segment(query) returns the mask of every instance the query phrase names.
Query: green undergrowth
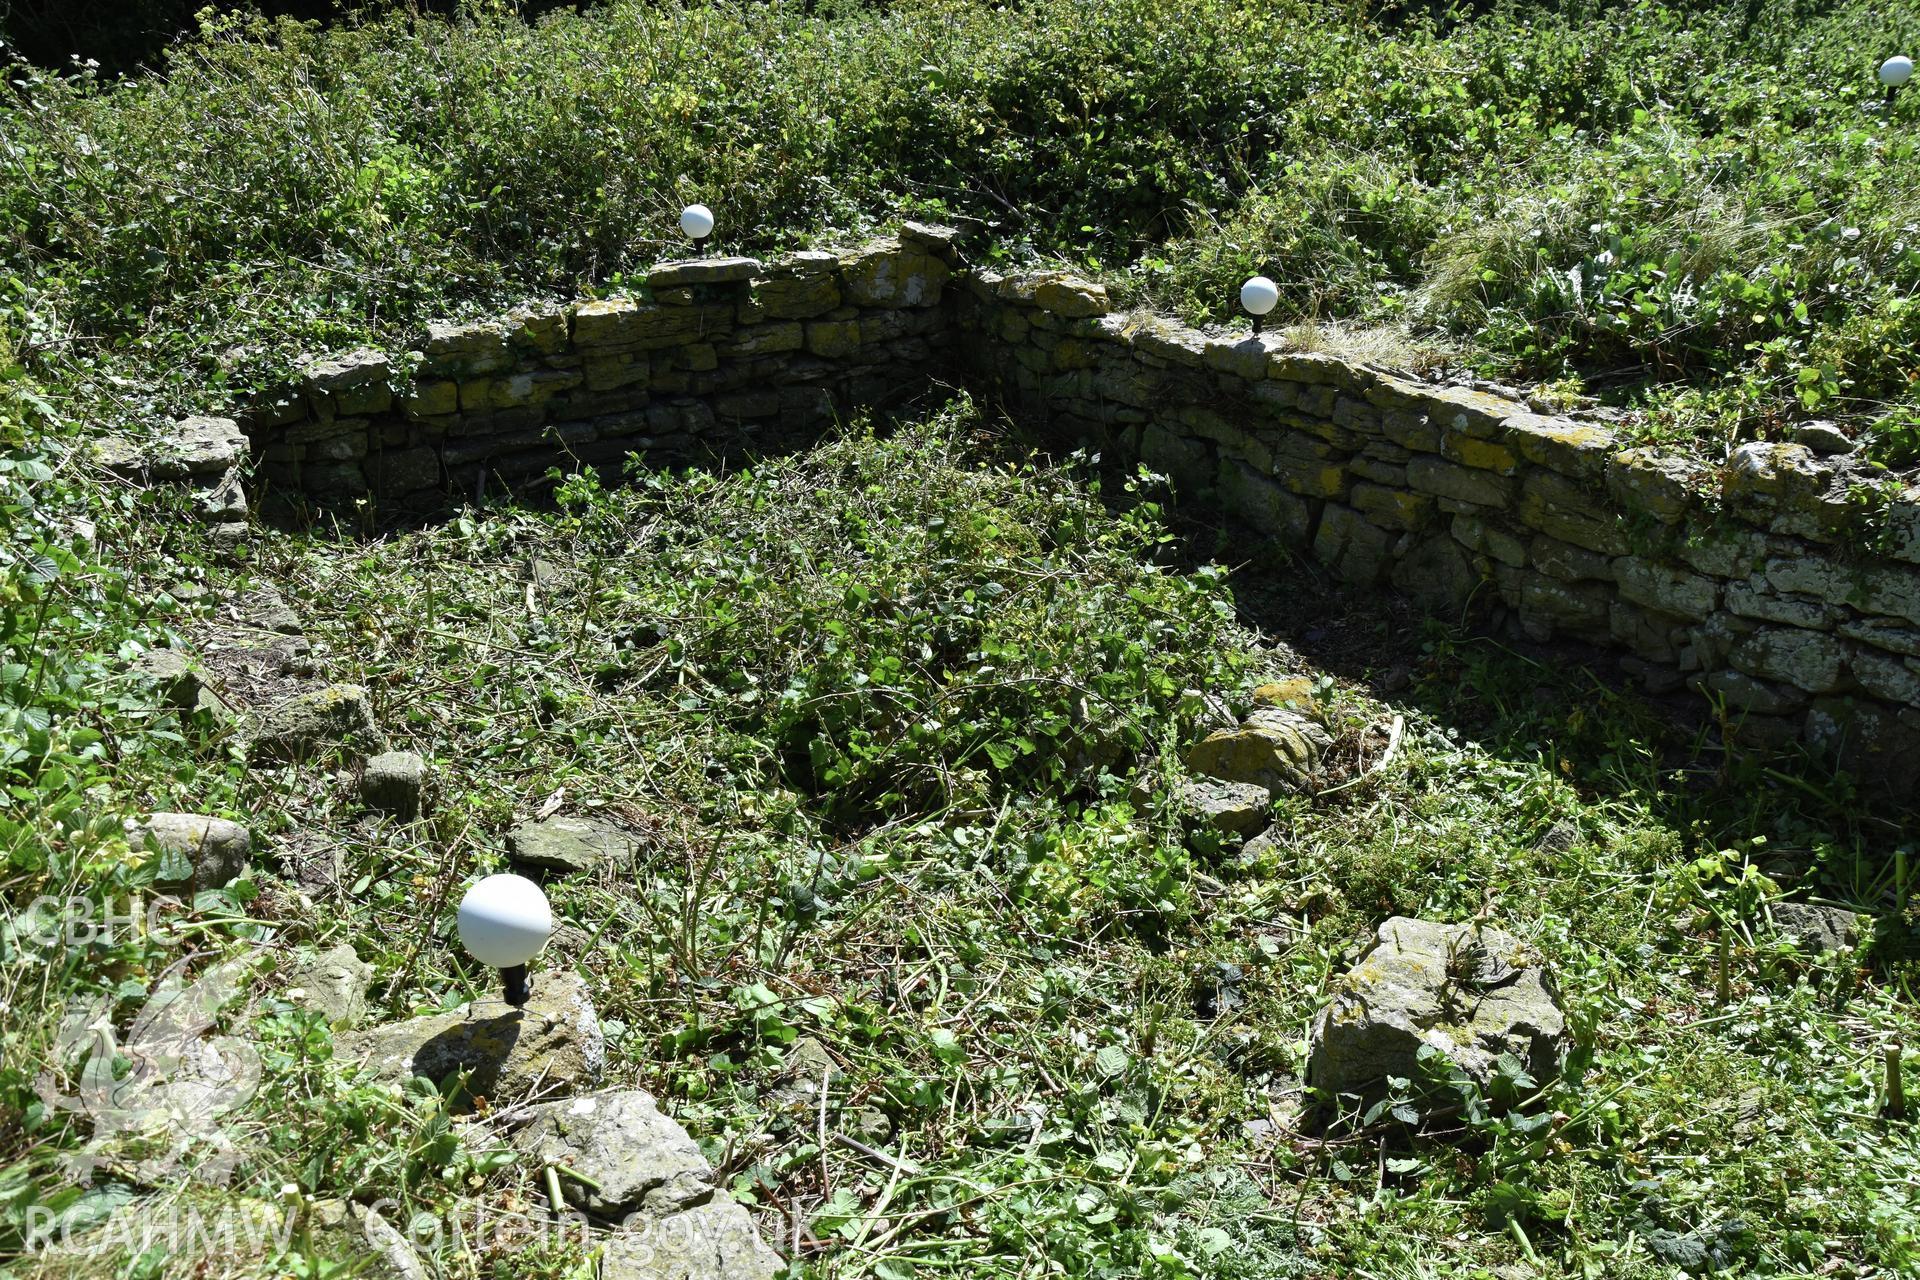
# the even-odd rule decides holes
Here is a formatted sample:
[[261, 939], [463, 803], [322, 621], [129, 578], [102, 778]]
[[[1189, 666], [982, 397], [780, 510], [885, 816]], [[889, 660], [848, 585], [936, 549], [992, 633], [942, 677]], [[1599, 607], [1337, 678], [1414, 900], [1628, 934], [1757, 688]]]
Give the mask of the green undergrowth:
[[28, 324], [34, 356], [86, 387], [96, 421], [223, 407], [300, 356], [368, 342], [403, 349], [424, 320], [625, 285], [635, 271], [678, 250], [672, 215], [695, 198], [716, 209], [724, 248], [757, 252], [853, 237], [900, 214], [982, 220], [981, 255], [1008, 263], [1055, 262], [1108, 279], [1122, 297], [1211, 322], [1232, 319], [1238, 282], [1258, 270], [1280, 282], [1284, 322], [1387, 335], [1374, 348], [1607, 398], [1636, 411], [1625, 429], [1720, 454], [1733, 439], [1781, 435], [1806, 416], [1840, 417], [1894, 465], [1920, 453], [1913, 352], [1920, 343], [1915, 93], [1883, 103], [1873, 67], [1920, 38], [1911, 8], [1857, 0], [1523, 5], [1365, 7], [1305, 0], [1051, 0], [1006, 8], [953, 0], [890, 4], [606, 4], [526, 22], [505, 5], [474, 0], [454, 22], [376, 5], [330, 28], [212, 15], [150, 75], [125, 80], [14, 69], [0, 108], [0, 296]]
[[[411, 825], [363, 812], [348, 759], [240, 771], [216, 727], [170, 714], [106, 713], [115, 732], [180, 733], [176, 771], [138, 776], [138, 803], [194, 809], [226, 794], [268, 850], [249, 879], [196, 909], [202, 957], [346, 940], [375, 968], [376, 1018], [448, 1006], [492, 985], [457, 957], [450, 908], [470, 876], [502, 865], [504, 827], [531, 811], [594, 814], [642, 833], [640, 859], [548, 883], [564, 928], [544, 964], [585, 973], [611, 1036], [609, 1078], [648, 1087], [696, 1135], [803, 1276], [1459, 1276], [1886, 1275], [1920, 1269], [1914, 1126], [1882, 1116], [1881, 1048], [1915, 1033], [1899, 829], [1853, 816], [1846, 791], [1770, 783], [1759, 761], [1707, 770], [1648, 712], [1571, 674], [1438, 629], [1381, 641], [1408, 654], [1406, 688], [1388, 701], [1312, 668], [1247, 625], [1225, 571], [1184, 569], [1153, 480], [1035, 459], [964, 406], [889, 435], [858, 431], [733, 474], [637, 472], [625, 488], [570, 477], [549, 511], [493, 507], [367, 543], [265, 540], [248, 569], [297, 603], [329, 676], [366, 684], [392, 737], [433, 762], [434, 811]], [[1389, 914], [1494, 921], [1546, 953], [1581, 1044], [1565, 1080], [1503, 1082], [1516, 1112], [1435, 1079], [1443, 1107], [1342, 1108], [1324, 1133], [1309, 1127], [1299, 1080], [1309, 1019], [1361, 940]], [[314, 1018], [279, 1002], [269, 965], [257, 975], [268, 1088], [233, 1124], [249, 1141], [226, 1203], [281, 1195], [392, 1197], [425, 1224], [486, 1204], [523, 1224], [505, 1241], [429, 1251], [445, 1275], [574, 1276], [579, 1250], [540, 1233], [539, 1173], [450, 1130], [437, 1095], [350, 1085]], [[1263, 678], [1307, 674], [1335, 743], [1320, 793], [1277, 801], [1268, 851], [1247, 856], [1191, 830], [1165, 797], [1181, 748]], [[17, 1067], [7, 1083], [11, 1203], [97, 1212], [109, 1202], [60, 1191], [54, 1163], [86, 1130], [32, 1110]], [[1787, 893], [1871, 909], [1879, 924], [1858, 954], [1801, 954], [1770, 922], [1769, 904]], [[96, 949], [60, 981], [138, 1005], [158, 959]], [[777, 1088], [819, 1045], [846, 1071], [828, 1115]], [[286, 850], [340, 848], [342, 880], [304, 899], [283, 879]], [[223, 1262], [229, 1275], [318, 1274], [298, 1249]], [[165, 537], [151, 521], [126, 530], [132, 562]], [[15, 861], [15, 895], [57, 875]], [[152, 1257], [120, 1274], [171, 1275]]]

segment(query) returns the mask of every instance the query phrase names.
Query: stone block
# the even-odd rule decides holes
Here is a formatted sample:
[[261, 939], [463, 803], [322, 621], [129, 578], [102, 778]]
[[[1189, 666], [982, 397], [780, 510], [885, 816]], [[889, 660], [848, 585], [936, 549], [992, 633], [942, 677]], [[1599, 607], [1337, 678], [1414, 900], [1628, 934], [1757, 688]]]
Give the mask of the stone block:
[[1468, 554], [1452, 537], [1444, 534], [1423, 539], [1394, 563], [1388, 580], [1399, 593], [1431, 612], [1452, 615], [1463, 609], [1484, 580]]
[[1305, 501], [1243, 463], [1222, 459], [1217, 483], [1226, 508], [1261, 532], [1296, 546], [1305, 544], [1312, 524], [1312, 510]]
[[1314, 557], [1342, 580], [1353, 585], [1375, 585], [1386, 570], [1392, 535], [1366, 520], [1358, 511], [1338, 503], [1329, 502], [1323, 510], [1313, 541]]
[[1423, 454], [1413, 458], [1407, 465], [1408, 484], [1415, 490], [1484, 507], [1504, 509], [1512, 502], [1514, 487], [1512, 480]]
[[1375, 524], [1395, 530], [1414, 530], [1424, 527], [1433, 516], [1433, 500], [1430, 495], [1386, 487], [1370, 483], [1357, 483], [1352, 486], [1347, 499], [1350, 505]]
[[1512, 476], [1518, 471], [1519, 459], [1513, 451], [1499, 443], [1454, 431], [1448, 431], [1442, 436], [1441, 455], [1451, 461], [1476, 470], [1489, 471], [1504, 476]]
[[1613, 454], [1606, 464], [1607, 491], [1629, 512], [1647, 514], [1667, 524], [1679, 521], [1696, 502], [1696, 495], [1704, 490], [1710, 476], [1705, 466], [1692, 460], [1660, 452], [1650, 448], [1632, 448]]
[[1527, 411], [1524, 405], [1505, 397], [1465, 387], [1424, 387], [1417, 396], [1432, 421], [1447, 431], [1487, 439], [1496, 437], [1507, 420]]
[[1542, 534], [1533, 536], [1529, 548], [1529, 559], [1533, 567], [1553, 578], [1563, 581], [1599, 580], [1612, 581], [1614, 577], [1613, 561], [1608, 557]]
[[1523, 482], [1518, 509], [1519, 518], [1530, 527], [1566, 542], [1608, 555], [1623, 555], [1630, 549], [1619, 520], [1602, 495], [1549, 471], [1535, 470]]
[[876, 249], [868, 249], [843, 257], [841, 262], [844, 298], [853, 305], [878, 308], [931, 307], [939, 302], [943, 287], [951, 273], [945, 262], [922, 251], [893, 245], [883, 245]]
[[1905, 705], [1920, 705], [1920, 659], [1903, 659], [1876, 649], [1862, 646], [1849, 649], [1848, 665], [1859, 686], [1874, 696]]
[[1529, 413], [1521, 413], [1508, 418], [1503, 422], [1502, 439], [1525, 460], [1576, 479], [1594, 479], [1603, 474], [1609, 457], [1617, 447], [1617, 441], [1611, 432], [1602, 427]]
[[1072, 318], [1102, 316], [1111, 309], [1105, 286], [1067, 275], [1057, 275], [1040, 280], [1033, 288], [1033, 302], [1043, 310], [1059, 316]]
[[401, 401], [401, 410], [407, 417], [415, 419], [448, 415], [459, 411], [458, 383], [448, 379], [426, 379], [414, 381]]
[[1268, 355], [1267, 349], [1258, 337], [1236, 338], [1222, 338], [1207, 339], [1203, 349], [1206, 366], [1216, 371], [1249, 382], [1256, 382], [1266, 378]]
[[1613, 571], [1623, 597], [1632, 602], [1672, 615], [1692, 620], [1703, 620], [1719, 606], [1719, 587], [1715, 580], [1636, 557], [1623, 557], [1613, 562]]
[[1695, 687], [1718, 697], [1733, 709], [1758, 715], [1770, 716], [1793, 715], [1807, 706], [1807, 695], [1794, 687], [1758, 679], [1738, 671], [1718, 670], [1697, 678], [1694, 682]]
[[805, 345], [807, 328], [798, 321], [777, 321], [740, 328], [726, 345], [728, 353], [735, 356], [755, 356], [800, 350]]
[[1835, 692], [1843, 686], [1847, 647], [1830, 634], [1780, 627], [1767, 627], [1756, 631], [1734, 646], [1728, 659], [1735, 668], [1748, 674], [1790, 685], [1812, 693]]
[[805, 349], [813, 355], [824, 358], [841, 358], [859, 351], [862, 341], [862, 330], [860, 320], [849, 319], [814, 321], [805, 327]]
[[762, 272], [762, 265], [758, 260], [745, 257], [712, 257], [662, 263], [648, 272], [646, 280], [649, 290], [661, 290], [744, 283]]

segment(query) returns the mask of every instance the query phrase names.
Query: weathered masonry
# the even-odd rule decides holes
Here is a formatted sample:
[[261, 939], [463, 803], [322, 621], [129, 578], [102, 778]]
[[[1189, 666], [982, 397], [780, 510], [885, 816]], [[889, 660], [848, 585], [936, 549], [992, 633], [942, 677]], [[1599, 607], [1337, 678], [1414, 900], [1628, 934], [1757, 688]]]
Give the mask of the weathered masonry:
[[[768, 262], [723, 258], [667, 265], [649, 275], [644, 297], [527, 308], [486, 324], [430, 327], [402, 377], [384, 355], [358, 354], [313, 365], [302, 383], [250, 406], [232, 421], [196, 419], [196, 431], [250, 442], [250, 489], [324, 502], [367, 497], [386, 508], [527, 480], [568, 461], [615, 466], [631, 452], [662, 463], [769, 446], [866, 406], [885, 407], [954, 379], [1060, 440], [1087, 440], [1173, 475], [1184, 501], [1210, 504], [1316, 559], [1356, 587], [1388, 586], [1448, 617], [1493, 600], [1531, 638], [1572, 637], [1617, 653], [1622, 667], [1655, 692], [1690, 687], [1720, 702], [1748, 741], [1808, 743], [1907, 793], [1920, 773], [1920, 487], [1798, 444], [1747, 444], [1721, 466], [1620, 443], [1603, 426], [1540, 414], [1500, 394], [1440, 385], [1265, 339], [1213, 336], [1150, 315], [1113, 313], [1101, 288], [1060, 275], [1005, 277], [963, 267], [948, 232], [911, 225], [900, 239]], [[211, 518], [234, 515], [230, 496]]]

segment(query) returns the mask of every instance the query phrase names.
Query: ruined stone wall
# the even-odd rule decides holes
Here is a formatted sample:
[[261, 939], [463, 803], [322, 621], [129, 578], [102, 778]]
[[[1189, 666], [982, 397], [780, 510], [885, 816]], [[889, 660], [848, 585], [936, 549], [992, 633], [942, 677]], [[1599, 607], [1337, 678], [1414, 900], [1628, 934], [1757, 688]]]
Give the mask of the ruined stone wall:
[[804, 252], [767, 264], [744, 258], [714, 258], [662, 265], [649, 274], [639, 296], [523, 308], [494, 321], [429, 327], [402, 368], [379, 353], [362, 352], [316, 362], [296, 384], [261, 397], [236, 416], [253, 449], [253, 494], [334, 503], [368, 495], [385, 511], [444, 505], [448, 495], [514, 486], [570, 460], [615, 468], [632, 452], [664, 465], [772, 446], [863, 408], [881, 406], [921, 391], [945, 365], [943, 333], [952, 312], [941, 305], [951, 252], [949, 239], [929, 229], [915, 239], [882, 241], [843, 254]]
[[[1172, 475], [1184, 502], [1217, 508], [1363, 587], [1389, 587], [1449, 618], [1473, 616], [1540, 640], [1568, 637], [1615, 652], [1623, 668], [1657, 694], [1691, 688], [1719, 701], [1749, 742], [1805, 742], [1910, 793], [1920, 758], [1920, 491], [1852, 459], [1799, 444], [1745, 444], [1722, 466], [1621, 442], [1603, 425], [1543, 414], [1501, 393], [1423, 383], [1388, 370], [1263, 338], [1213, 336], [1151, 315], [1114, 314], [1100, 287], [1055, 274], [1010, 278], [960, 267], [950, 232], [911, 224], [901, 237], [846, 252], [669, 264], [652, 271], [638, 297], [523, 309], [488, 323], [431, 327], [401, 367], [372, 353], [324, 361], [239, 416], [253, 454], [248, 489], [327, 504], [370, 496], [378, 509], [443, 504], [493, 481], [512, 486], [570, 461], [617, 466], [632, 452], [665, 464], [794, 443], [836, 418], [924, 393], [933, 379], [958, 379], [1056, 441], [1093, 443]], [[124, 449], [118, 466], [160, 474], [178, 458]], [[207, 518], [236, 521], [234, 469]], [[239, 447], [231, 421], [195, 418], [200, 434]]]
[[1362, 587], [1388, 586], [1445, 617], [1480, 608], [1533, 639], [1569, 637], [1616, 652], [1623, 667], [1655, 693], [1690, 687], [1722, 701], [1743, 739], [1776, 745], [1799, 740], [1836, 755], [1852, 770], [1911, 790], [1920, 766], [1920, 492], [1845, 456], [1825, 456], [1802, 444], [1745, 444], [1720, 468], [1651, 448], [1624, 448], [1605, 426], [1537, 413], [1518, 400], [1469, 388], [1435, 386], [1322, 353], [1289, 349], [1283, 338], [1216, 337], [1148, 315], [1111, 314], [1101, 288], [1058, 275], [1006, 278], [981, 270], [963, 281], [953, 302], [966, 367], [976, 389], [1057, 438], [1091, 442], [1171, 475], [1185, 501], [1217, 506]]

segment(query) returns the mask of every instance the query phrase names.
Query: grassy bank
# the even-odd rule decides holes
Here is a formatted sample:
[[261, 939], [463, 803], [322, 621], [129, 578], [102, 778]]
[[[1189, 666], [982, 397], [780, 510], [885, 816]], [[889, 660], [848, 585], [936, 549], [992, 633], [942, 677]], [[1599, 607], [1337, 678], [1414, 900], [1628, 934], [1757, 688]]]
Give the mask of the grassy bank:
[[1283, 284], [1283, 319], [1398, 328], [1481, 372], [1583, 387], [1645, 411], [1642, 433], [1698, 440], [1707, 451], [1820, 414], [1871, 429], [1882, 456], [1905, 461], [1919, 440], [1913, 386], [1920, 333], [1914, 94], [1887, 108], [1871, 73], [1880, 57], [1920, 40], [1914, 16], [1876, 4], [1762, 4], [1749, 31], [1747, 5], [1517, 5], [1438, 27], [1414, 18], [1377, 22], [1307, 1], [1089, 4], [1058, 0], [1003, 11], [947, 0], [876, 9], [848, 6], [616, 4], [529, 24], [483, 4], [461, 23], [396, 16], [323, 31], [225, 18], [172, 52], [164, 76], [115, 83], [17, 73], [0, 151], [0, 236], [12, 305], [38, 351], [135, 379], [98, 389], [94, 413], [217, 403], [228, 387], [294, 355], [371, 338], [400, 344], [421, 319], [602, 286], [674, 249], [671, 213], [690, 199], [716, 208], [727, 247], [754, 251], [908, 212], [989, 220], [1001, 254], [1061, 259], [1191, 318], [1227, 319], [1238, 280], [1259, 269]]

